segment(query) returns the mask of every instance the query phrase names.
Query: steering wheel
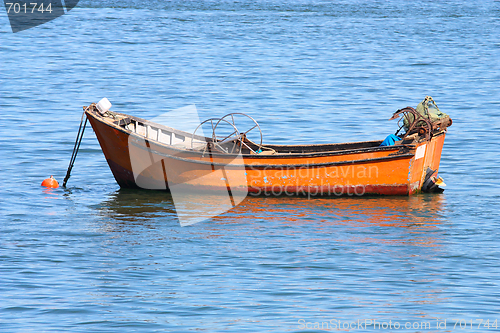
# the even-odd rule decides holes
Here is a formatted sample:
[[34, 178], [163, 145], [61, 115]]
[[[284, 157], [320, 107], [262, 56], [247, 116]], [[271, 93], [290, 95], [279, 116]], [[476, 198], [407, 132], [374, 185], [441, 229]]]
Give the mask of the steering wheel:
[[[216, 131], [219, 124], [224, 121], [228, 123], [230, 122], [226, 118], [231, 120], [231, 124], [232, 124], [236, 131], [231, 134], [223, 139], [227, 140], [232, 140], [240, 142], [240, 148], [239, 152], [241, 152], [241, 148], [244, 146], [248, 148], [252, 153], [256, 154], [260, 153], [262, 146], [262, 138], [263, 138], [261, 129], [258, 123], [251, 117], [243, 113], [231, 113], [224, 116], [218, 121], [213, 129], [213, 136], [215, 136]], [[245, 117], [251, 120], [255, 125], [249, 125], [249, 127], [245, 132], [240, 132], [236, 127], [235, 116], [241, 117]], [[259, 143], [256, 143], [257, 149], [255, 150], [250, 147], [245, 141], [247, 134], [255, 130], [258, 129], [259, 133], [260, 139]]]
[[[413, 114], [413, 119], [411, 122], [409, 127], [406, 132], [402, 138], [404, 140], [410, 133], [414, 132], [418, 132], [418, 134], [422, 136], [425, 135], [427, 141], [431, 140], [433, 130], [433, 126], [429, 119], [424, 117], [413, 108], [411, 107], [406, 107], [395, 112], [393, 116], [389, 120], [397, 119], [399, 116], [403, 116], [400, 120], [406, 117], [410, 122], [409, 114]], [[422, 123], [423, 121], [423, 125], [419, 125]]]
[[[241, 145], [238, 145], [238, 143], [243, 141], [241, 136], [238, 130], [234, 124], [224, 119], [215, 118], [211, 118], [206, 120], [199, 124], [195, 130], [192, 135], [191, 142], [191, 149], [194, 149], [194, 138], [199, 128], [204, 124], [210, 122], [212, 130], [212, 141], [213, 145], [222, 151], [228, 153], [234, 153], [236, 147], [239, 146], [238, 155], [241, 151]], [[232, 127], [233, 131], [232, 133], [224, 137], [221, 136], [217, 137], [215, 131], [216, 127], [222, 122], [227, 123]], [[233, 142], [231, 149], [223, 147], [223, 145], [230, 142]], [[214, 122], [217, 124], [214, 127]]]

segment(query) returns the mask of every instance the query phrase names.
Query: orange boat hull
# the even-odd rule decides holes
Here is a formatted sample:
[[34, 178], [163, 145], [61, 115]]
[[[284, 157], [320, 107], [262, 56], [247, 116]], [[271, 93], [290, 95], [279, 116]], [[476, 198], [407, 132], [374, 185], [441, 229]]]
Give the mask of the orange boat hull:
[[[437, 132], [430, 140], [407, 146], [376, 147], [374, 142], [369, 143], [371, 148], [348, 149], [299, 154], [284, 154], [264, 156], [254, 155], [244, 155], [237, 157], [220, 154], [202, 154], [198, 152], [180, 150], [147, 137], [143, 137], [118, 125], [94, 111], [86, 110], [86, 114], [95, 132], [110, 168], [118, 184], [122, 187], [160, 189], [168, 190], [171, 185], [199, 191], [236, 191], [247, 192], [251, 195], [289, 195], [326, 196], [379, 194], [384, 195], [409, 195], [421, 192], [428, 168], [438, 171], [446, 131]], [[311, 150], [314, 146], [303, 146]]]

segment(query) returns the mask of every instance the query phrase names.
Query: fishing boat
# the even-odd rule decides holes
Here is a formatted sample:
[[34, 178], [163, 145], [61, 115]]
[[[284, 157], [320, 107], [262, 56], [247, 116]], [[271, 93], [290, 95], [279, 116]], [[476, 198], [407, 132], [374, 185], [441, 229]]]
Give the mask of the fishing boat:
[[[344, 143], [293, 145], [263, 144], [261, 126], [251, 117], [242, 113], [232, 113], [220, 118], [213, 118], [203, 121], [192, 133], [134, 116], [110, 111], [111, 104], [105, 99], [84, 107], [84, 112], [96, 135], [108, 164], [119, 186], [123, 188], [144, 188], [158, 190], [182, 189], [199, 193], [217, 191], [255, 195], [294, 195], [321, 196], [356, 195], [410, 195], [421, 192], [441, 192], [442, 179], [437, 175], [447, 128], [452, 124], [451, 117], [441, 113], [437, 116], [431, 112], [435, 103], [429, 96], [417, 108], [407, 107], [396, 111], [391, 118], [400, 120], [394, 142], [387, 144], [382, 140]], [[253, 125], [242, 129], [237, 121], [244, 118]], [[200, 135], [203, 126], [208, 126], [211, 135]], [[218, 131], [224, 126], [230, 129], [228, 134], [222, 134]], [[249, 139], [252, 132], [258, 139]]]

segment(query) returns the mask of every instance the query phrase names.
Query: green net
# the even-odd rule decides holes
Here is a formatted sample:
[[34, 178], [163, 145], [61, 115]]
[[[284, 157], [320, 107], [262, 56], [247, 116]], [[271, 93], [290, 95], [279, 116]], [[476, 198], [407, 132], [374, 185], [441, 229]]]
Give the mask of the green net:
[[[426, 96], [422, 102], [420, 102], [416, 108], [417, 112], [424, 117], [430, 120], [431, 123], [434, 123], [448, 116], [448, 115], [440, 111], [438, 107], [434, 101], [431, 96]], [[404, 117], [404, 124], [405, 130], [408, 130], [410, 126], [413, 122], [414, 118], [413, 114], [409, 113]], [[422, 124], [417, 124], [417, 126], [424, 126], [424, 122], [421, 121]]]

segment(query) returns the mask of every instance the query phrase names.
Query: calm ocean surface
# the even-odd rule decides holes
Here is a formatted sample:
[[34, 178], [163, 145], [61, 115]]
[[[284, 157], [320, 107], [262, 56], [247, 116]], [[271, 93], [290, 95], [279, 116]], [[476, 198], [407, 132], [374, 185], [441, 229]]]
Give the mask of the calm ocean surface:
[[[356, 322], [346, 332], [384, 331], [375, 326], [357, 326], [358, 319], [402, 325], [387, 332], [500, 331], [500, 216], [498, 212], [500, 196], [500, 2], [422, 1], [189, 1], [86, 1], [64, 16], [39, 27], [13, 34], [1, 7], [0, 24], [0, 332], [99, 332], [154, 331], [177, 332], [317, 332]], [[169, 193], [118, 189], [92, 130], [87, 130], [67, 189], [44, 190], [39, 183], [51, 174], [63, 182], [81, 116], [81, 107], [106, 97], [113, 103], [113, 110], [148, 118], [195, 103], [202, 119], [234, 112], [246, 112], [260, 122], [267, 143], [322, 143], [381, 139], [395, 131], [397, 123], [386, 121], [398, 108], [417, 105], [428, 94], [454, 119], [444, 145], [440, 173], [448, 185], [444, 194], [406, 197], [340, 198], [250, 198], [225, 214], [188, 227], [180, 227]], [[489, 320], [490, 328], [476, 325]]]

